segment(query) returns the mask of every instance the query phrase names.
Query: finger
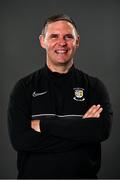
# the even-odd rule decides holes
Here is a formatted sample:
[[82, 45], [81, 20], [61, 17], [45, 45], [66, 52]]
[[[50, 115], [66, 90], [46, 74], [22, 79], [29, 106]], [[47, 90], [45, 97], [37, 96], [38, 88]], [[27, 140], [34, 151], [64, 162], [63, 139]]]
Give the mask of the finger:
[[100, 107], [101, 108], [99, 104], [97, 106], [96, 104], [96, 108], [95, 106], [89, 114], [89, 116], [93, 116], [93, 118], [95, 114], [100, 112], [99, 111], [99, 109], [101, 113]]
[[89, 116], [89, 115], [93, 110], [96, 106], [97, 105], [93, 105], [93, 107], [92, 105], [84, 115], [83, 117], [85, 118]]
[[84, 115], [83, 118], [87, 118], [91, 116], [92, 116], [92, 114], [96, 112], [96, 111], [99, 107], [101, 105], [95, 106], [97, 105], [93, 105], [93, 107], [92, 105]]
[[40, 127], [40, 120], [32, 120], [31, 123], [31, 128], [38, 132], [41, 132]]
[[96, 111], [92, 112], [90, 112], [92, 113], [88, 115], [87, 118], [99, 118], [100, 116], [100, 114], [103, 110], [103, 108], [102, 108], [97, 109], [96, 107]]
[[101, 108], [97, 109], [99, 110], [94, 114], [94, 117], [99, 118], [100, 116], [100, 114], [103, 110], [102, 106]]
[[93, 107], [93, 105], [83, 116], [83, 118], [87, 118]]
[[91, 116], [93, 115], [93, 117], [95, 113], [100, 109], [100, 105], [99, 104], [95, 106], [94, 106], [89, 113], [90, 117]]
[[98, 105], [94, 105], [90, 107], [88, 111], [83, 115], [83, 118], [95, 117], [94, 116], [95, 113], [96, 115], [97, 111], [100, 112], [98, 111], [101, 107], [99, 103]]

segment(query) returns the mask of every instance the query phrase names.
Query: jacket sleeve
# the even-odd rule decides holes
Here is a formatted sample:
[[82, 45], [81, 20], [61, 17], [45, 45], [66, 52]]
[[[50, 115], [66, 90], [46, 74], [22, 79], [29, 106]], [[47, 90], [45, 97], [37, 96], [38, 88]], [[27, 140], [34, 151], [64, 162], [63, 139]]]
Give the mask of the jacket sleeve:
[[44, 132], [47, 132], [57, 137], [62, 137], [70, 139], [84, 143], [87, 142], [100, 142], [105, 140], [109, 137], [112, 123], [113, 112], [112, 111], [108, 93], [105, 86], [104, 85], [101, 81], [97, 79], [96, 84], [95, 82], [94, 87], [91, 92], [90, 96], [91, 101], [91, 105], [95, 104], [99, 104], [102, 106], [103, 110], [103, 111], [101, 114], [100, 118], [87, 118], [83, 119], [82, 117], [70, 116], [72, 117], [60, 117], [56, 116], [49, 118], [41, 118], [42, 123], [42, 130], [43, 128]]
[[30, 97], [28, 89], [26, 89], [25, 85], [21, 79], [16, 85], [13, 90], [10, 96], [8, 108], [8, 128], [11, 142], [14, 149], [18, 151], [22, 151], [39, 152], [43, 152], [56, 151], [68, 148], [67, 144], [69, 143], [68, 140], [64, 140], [64, 139], [60, 137], [56, 137], [46, 132], [45, 133], [41, 133], [34, 131], [31, 127], [31, 106]]

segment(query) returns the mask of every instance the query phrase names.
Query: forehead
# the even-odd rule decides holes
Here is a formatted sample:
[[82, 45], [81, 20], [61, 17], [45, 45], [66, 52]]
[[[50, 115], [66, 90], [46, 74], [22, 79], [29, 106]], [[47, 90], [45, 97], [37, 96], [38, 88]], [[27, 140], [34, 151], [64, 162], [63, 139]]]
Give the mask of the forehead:
[[65, 33], [63, 32], [68, 33], [74, 33], [75, 31], [75, 29], [73, 25], [69, 22], [64, 20], [60, 20], [60, 21], [53, 22], [48, 24], [47, 27], [46, 32], [54, 33], [57, 32], [55, 33], [59, 32], [57, 33], [61, 32]]

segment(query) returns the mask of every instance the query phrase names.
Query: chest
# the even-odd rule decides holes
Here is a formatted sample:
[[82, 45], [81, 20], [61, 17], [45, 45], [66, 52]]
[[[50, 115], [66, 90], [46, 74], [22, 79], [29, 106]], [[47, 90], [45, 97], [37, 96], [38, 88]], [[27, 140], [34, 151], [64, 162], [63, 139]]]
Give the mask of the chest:
[[89, 106], [89, 96], [87, 87], [84, 86], [79, 84], [65, 83], [61, 85], [62, 84], [49, 84], [49, 82], [46, 86], [34, 88], [32, 94], [32, 114], [50, 114], [67, 115], [71, 114], [82, 115], [85, 113]]

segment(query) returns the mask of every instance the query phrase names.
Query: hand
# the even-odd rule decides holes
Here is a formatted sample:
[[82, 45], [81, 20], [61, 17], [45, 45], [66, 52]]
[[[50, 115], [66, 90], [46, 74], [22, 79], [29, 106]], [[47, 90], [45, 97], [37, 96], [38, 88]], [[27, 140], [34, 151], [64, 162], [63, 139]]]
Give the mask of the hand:
[[40, 120], [35, 119], [37, 120], [32, 120], [31, 123], [31, 128], [38, 132], [41, 132], [40, 125]]
[[99, 118], [100, 117], [100, 113], [104, 110], [103, 109], [98, 103], [98, 105], [94, 105], [89, 108], [87, 112], [83, 115], [83, 118]]

